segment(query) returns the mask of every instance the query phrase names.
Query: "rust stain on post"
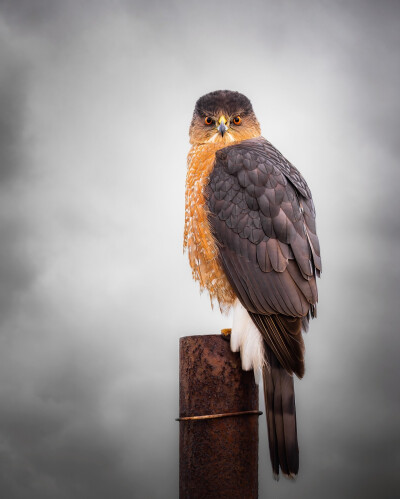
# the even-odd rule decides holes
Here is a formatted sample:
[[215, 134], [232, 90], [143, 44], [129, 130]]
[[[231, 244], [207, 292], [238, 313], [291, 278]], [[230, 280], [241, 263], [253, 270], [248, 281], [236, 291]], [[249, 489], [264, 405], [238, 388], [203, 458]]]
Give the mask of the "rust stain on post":
[[[242, 498], [251, 499], [258, 497], [258, 391], [252, 371], [246, 372], [242, 370], [239, 354], [231, 352], [229, 342], [220, 335], [184, 336], [180, 341], [180, 499]], [[196, 418], [199, 416], [215, 416], [219, 417], [206, 418]]]

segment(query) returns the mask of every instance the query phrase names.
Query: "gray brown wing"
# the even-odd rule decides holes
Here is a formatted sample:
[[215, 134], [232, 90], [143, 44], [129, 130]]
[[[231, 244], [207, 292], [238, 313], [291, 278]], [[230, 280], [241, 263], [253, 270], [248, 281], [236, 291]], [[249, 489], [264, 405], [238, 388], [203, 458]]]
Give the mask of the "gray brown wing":
[[300, 332], [310, 315], [314, 316], [317, 299], [316, 276], [321, 269], [320, 251], [315, 225], [315, 212], [309, 188], [300, 173], [264, 138], [246, 140], [218, 151], [214, 167], [210, 175], [206, 193], [211, 228], [218, 244], [221, 263], [233, 289], [283, 366], [289, 373], [296, 372], [300, 377], [304, 374], [303, 345]]
[[282, 157], [264, 138], [248, 140], [236, 145], [217, 151], [215, 164], [210, 176], [206, 194], [213, 233], [219, 244], [221, 261], [242, 302], [250, 312], [262, 314], [281, 314], [294, 317], [305, 317], [317, 302], [317, 292], [315, 276], [321, 269], [319, 246], [315, 225], [315, 212], [310, 192], [303, 178], [293, 166], [283, 162]]

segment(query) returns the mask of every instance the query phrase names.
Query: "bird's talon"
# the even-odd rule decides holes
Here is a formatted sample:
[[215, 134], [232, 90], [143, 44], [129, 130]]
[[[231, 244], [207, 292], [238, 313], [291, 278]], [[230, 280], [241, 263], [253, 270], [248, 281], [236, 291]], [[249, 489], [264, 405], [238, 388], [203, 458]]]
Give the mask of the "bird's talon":
[[231, 328], [227, 328], [225, 329], [221, 329], [221, 334], [225, 337], [227, 337], [231, 335], [231, 330], [232, 332]]

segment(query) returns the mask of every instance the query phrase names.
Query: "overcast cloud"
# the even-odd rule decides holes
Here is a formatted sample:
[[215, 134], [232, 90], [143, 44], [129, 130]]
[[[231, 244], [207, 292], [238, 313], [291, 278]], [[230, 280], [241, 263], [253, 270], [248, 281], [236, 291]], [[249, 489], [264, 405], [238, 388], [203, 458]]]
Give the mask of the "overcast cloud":
[[179, 336], [217, 332], [232, 320], [210, 310], [208, 297], [200, 296], [182, 249], [185, 174], [189, 124], [196, 98], [220, 87], [241, 91], [251, 99], [265, 136], [304, 174], [314, 195], [323, 259], [319, 313], [306, 338], [306, 377], [296, 385], [301, 462], [297, 482], [273, 482], [268, 456], [265, 420], [260, 418], [260, 498], [392, 498], [400, 485], [399, 309], [399, 227], [400, 5], [397, 1], [267, 1], [231, 2], [99, 1], [2, 0], [0, 4], [0, 497], [16, 499], [175, 498], [178, 494], [178, 350]]

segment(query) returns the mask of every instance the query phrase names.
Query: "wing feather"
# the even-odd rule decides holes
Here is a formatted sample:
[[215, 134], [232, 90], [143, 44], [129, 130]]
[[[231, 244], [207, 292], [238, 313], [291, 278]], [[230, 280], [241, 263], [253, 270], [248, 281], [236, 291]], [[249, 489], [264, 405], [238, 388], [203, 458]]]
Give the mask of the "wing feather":
[[[309, 316], [314, 316], [317, 299], [316, 277], [321, 270], [320, 251], [315, 222], [315, 211], [309, 188], [300, 173], [265, 138], [249, 139], [216, 152], [216, 159], [206, 191], [210, 224], [219, 249], [220, 262], [237, 296], [248, 311], [282, 366], [290, 373], [295, 372], [300, 376], [304, 373], [303, 356], [303, 344], [297, 333], [307, 325]], [[287, 321], [291, 318], [293, 325]]]

